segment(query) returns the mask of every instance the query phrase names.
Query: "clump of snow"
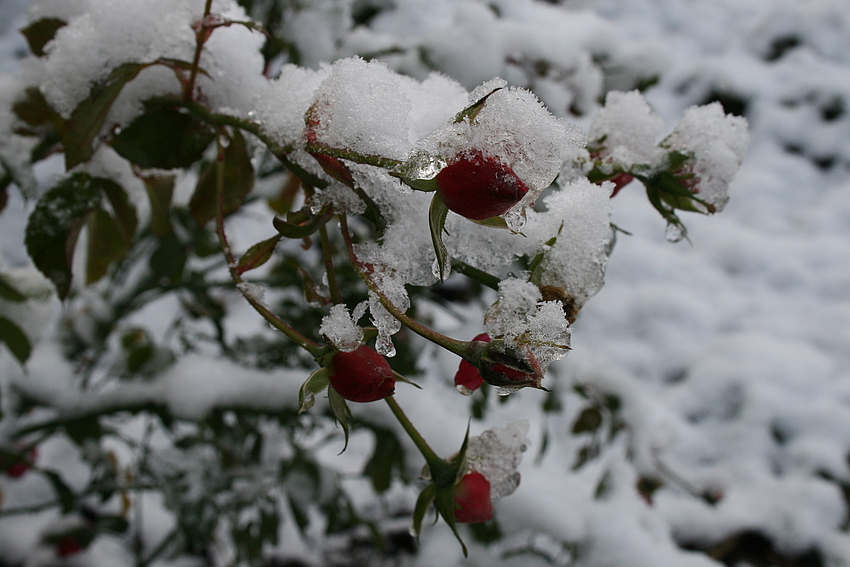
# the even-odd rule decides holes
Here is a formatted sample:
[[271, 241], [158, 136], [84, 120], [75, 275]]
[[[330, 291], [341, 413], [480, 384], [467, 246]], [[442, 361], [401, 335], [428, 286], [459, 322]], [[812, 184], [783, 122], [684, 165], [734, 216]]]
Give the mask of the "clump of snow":
[[262, 124], [265, 131], [281, 144], [288, 144], [300, 141], [303, 136], [305, 125], [304, 116], [315, 99], [315, 93], [319, 86], [330, 74], [330, 67], [326, 66], [317, 71], [294, 65], [288, 64], [282, 67], [278, 76], [262, 87], [253, 102], [253, 117]]
[[575, 302], [578, 309], [602, 288], [607, 260], [613, 234], [610, 224], [610, 189], [607, 185], [600, 187], [583, 178], [562, 186], [560, 191], [554, 192], [543, 199], [548, 213], [534, 216], [542, 218], [539, 223], [529, 223], [526, 230], [530, 238], [535, 238], [544, 243], [554, 236], [555, 243], [541, 245], [543, 256], [536, 275], [541, 286], [549, 286], [561, 291]]
[[410, 146], [409, 136], [411, 111], [411, 102], [399, 86], [415, 80], [394, 73], [381, 61], [368, 62], [359, 58], [346, 58], [338, 61], [331, 66], [330, 74], [321, 84], [316, 92], [314, 111], [317, 122], [315, 131], [318, 141], [333, 147], [350, 149], [361, 153], [401, 159], [405, 157]]
[[609, 92], [606, 97], [604, 106], [597, 112], [590, 127], [588, 137], [592, 144], [601, 147], [600, 158], [605, 158], [628, 169], [635, 165], [655, 165], [665, 154], [656, 144], [665, 127], [664, 120], [648, 103], [641, 93], [635, 90], [630, 92]]
[[490, 483], [490, 496], [493, 501], [513, 493], [520, 484], [520, 474], [517, 470], [522, 460], [522, 454], [527, 448], [529, 443], [528, 438], [529, 422], [525, 420], [516, 420], [509, 423], [504, 427], [488, 429], [478, 436], [470, 438], [466, 456], [469, 469], [483, 474]]
[[364, 333], [362, 328], [356, 323], [365, 312], [367, 306], [365, 302], [358, 305], [352, 314], [344, 304], [337, 304], [331, 307], [330, 313], [323, 318], [319, 330], [336, 348], [344, 352], [351, 352], [355, 350], [363, 343]]
[[730, 182], [740, 167], [749, 144], [748, 122], [745, 118], [726, 114], [718, 101], [704, 106], [693, 106], [687, 109], [680, 122], [673, 131], [663, 142], [664, 147], [684, 153], [694, 155], [693, 171], [698, 179], [698, 196], [719, 211], [723, 209], [729, 198], [727, 190]]

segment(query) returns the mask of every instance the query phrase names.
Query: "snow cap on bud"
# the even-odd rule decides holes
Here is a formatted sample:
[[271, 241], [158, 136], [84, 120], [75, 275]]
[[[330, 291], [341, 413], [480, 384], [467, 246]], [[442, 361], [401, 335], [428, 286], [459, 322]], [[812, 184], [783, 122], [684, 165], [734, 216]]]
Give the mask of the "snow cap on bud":
[[479, 472], [470, 472], [461, 478], [454, 490], [455, 521], [459, 523], [478, 523], [490, 520], [493, 516], [493, 506], [491, 498], [491, 488], [490, 483], [484, 475]]
[[392, 370], [386, 359], [371, 348], [364, 345], [351, 352], [337, 352], [333, 357], [329, 379], [331, 386], [345, 399], [356, 402], [370, 402], [382, 399], [393, 394], [395, 387], [395, 378]]
[[529, 191], [527, 185], [514, 173], [513, 169], [498, 158], [483, 153], [476, 149], [456, 155], [436, 176], [437, 191], [448, 209], [471, 220], [481, 220], [504, 214], [521, 200]]
[[[470, 395], [482, 385], [484, 381], [477, 367], [463, 358], [460, 363], [454, 379], [455, 386], [463, 395]], [[474, 337], [473, 341], [490, 342], [490, 335], [483, 333]]]

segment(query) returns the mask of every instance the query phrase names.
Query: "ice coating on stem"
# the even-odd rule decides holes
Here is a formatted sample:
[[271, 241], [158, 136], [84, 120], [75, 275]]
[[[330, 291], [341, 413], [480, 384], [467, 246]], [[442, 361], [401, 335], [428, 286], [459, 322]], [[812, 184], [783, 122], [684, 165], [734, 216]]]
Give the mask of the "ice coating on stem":
[[484, 431], [481, 435], [470, 438], [466, 456], [469, 469], [483, 474], [490, 483], [490, 491], [491, 499], [495, 500], [513, 493], [520, 484], [520, 474], [517, 470], [522, 460], [522, 454], [527, 448], [529, 442], [527, 436], [530, 423], [526, 420], [516, 420], [509, 423], [504, 428], [495, 428]]
[[358, 313], [362, 316], [366, 305], [358, 305], [353, 315], [344, 304], [337, 304], [332, 306], [329, 313], [322, 320], [319, 331], [323, 335], [339, 350], [345, 352], [351, 352], [357, 349], [363, 342], [364, 334], [363, 329], [355, 323], [359, 318]]
[[728, 200], [728, 186], [741, 164], [749, 143], [748, 123], [745, 118], [724, 113], [722, 105], [718, 102], [703, 106], [691, 106], [685, 112], [682, 119], [670, 135], [663, 142], [661, 146], [695, 156], [691, 171], [697, 176], [697, 197], [714, 207], [714, 212], [722, 210]]

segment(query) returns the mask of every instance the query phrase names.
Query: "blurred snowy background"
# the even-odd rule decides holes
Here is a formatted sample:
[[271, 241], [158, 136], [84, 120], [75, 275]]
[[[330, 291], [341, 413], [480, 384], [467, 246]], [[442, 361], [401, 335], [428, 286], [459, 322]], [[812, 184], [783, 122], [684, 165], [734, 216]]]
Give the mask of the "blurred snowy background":
[[[551, 368], [547, 382], [561, 411], [548, 413], [541, 408], [542, 392], [524, 391], [491, 408], [484, 422], [473, 421], [473, 433], [519, 418], [531, 420], [530, 445], [521, 468], [523, 479], [518, 491], [495, 505], [503, 539], [490, 546], [475, 542], [465, 561], [445, 525], [427, 527], [418, 554], [401, 559], [405, 565], [576, 565], [591, 567], [850, 566], [850, 149], [850, 3], [843, 0], [581, 0], [561, 2], [444, 0], [309, 1], [282, 25], [307, 67], [354, 53], [382, 57], [397, 71], [422, 74], [422, 59], [470, 88], [496, 75], [535, 91], [554, 113], [587, 128], [605, 91], [643, 88], [648, 100], [671, 126], [688, 106], [717, 100], [749, 121], [752, 141], [724, 212], [712, 217], [683, 214], [691, 242], [667, 243], [663, 223], [635, 181], [613, 199], [613, 223], [632, 235], [620, 234], [608, 264], [605, 287], [586, 305], [573, 327], [572, 353]], [[456, 369], [457, 358], [444, 353], [429, 363], [424, 392], [399, 389], [399, 397], [440, 453], [455, 451], [465, 429], [468, 399], [456, 396], [447, 380]], [[37, 515], [4, 518], [0, 507], [0, 566], [52, 564], [38, 548], [38, 527], [48, 520]], [[27, 263], [21, 240], [28, 205], [14, 191], [0, 219], [0, 264], [16, 268]], [[0, 72], [13, 71], [27, 44], [16, 30], [25, 25], [26, 1], [0, 0]], [[279, 556], [322, 565], [322, 546], [284, 524]], [[106, 538], [67, 562], [76, 565], [132, 565], [120, 545]], [[352, 474], [360, 471], [372, 440], [357, 437], [341, 459], [329, 447], [323, 462]], [[2, 478], [0, 484], [6, 502], [26, 501], [25, 492], [41, 490], [33, 480]], [[465, 321], [446, 317], [442, 330], [464, 339], [479, 333], [474, 305]], [[79, 461], [67, 463], [67, 448], [55, 447], [39, 454], [41, 466], [80, 467]], [[357, 500], [369, 501], [368, 487], [354, 480], [348, 488]], [[0, 353], [2, 374], [17, 373], [9, 353]], [[60, 368], [36, 359], [34, 374]], [[601, 418], [602, 426], [576, 421], [590, 406], [589, 420]], [[163, 534], [166, 528], [153, 524], [151, 533]]]

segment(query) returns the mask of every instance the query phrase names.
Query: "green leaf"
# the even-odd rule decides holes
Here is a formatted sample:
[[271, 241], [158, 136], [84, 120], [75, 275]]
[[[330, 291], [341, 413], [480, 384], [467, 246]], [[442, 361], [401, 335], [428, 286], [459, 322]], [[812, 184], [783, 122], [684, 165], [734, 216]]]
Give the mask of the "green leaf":
[[126, 191], [119, 184], [107, 179], [97, 179], [100, 188], [109, 202], [112, 209], [115, 222], [125, 246], [129, 247], [132, 243], [135, 236], [138, 221], [135, 208], [128, 198]]
[[42, 196], [29, 218], [26, 230], [25, 243], [29, 254], [37, 268], [56, 285], [58, 296], [64, 300], [69, 293], [72, 277], [72, 263], [75, 245], [80, 230], [90, 213], [99, 207], [101, 196], [98, 181], [84, 173], [77, 173], [61, 182]]
[[89, 216], [87, 224], [88, 234], [88, 247], [86, 263], [86, 285], [90, 285], [105, 276], [110, 266], [121, 259], [126, 255], [127, 249], [123, 236], [114, 218], [102, 208], [98, 208]]
[[156, 175], [144, 177], [144, 182], [151, 208], [151, 228], [155, 235], [162, 236], [172, 231], [172, 228], [169, 213], [171, 206], [175, 182], [175, 176], [171, 175]]
[[[225, 216], [238, 210], [253, 187], [254, 177], [253, 165], [242, 134], [237, 130], [233, 134], [227, 147], [223, 149], [219, 158], [224, 160], [224, 179], [223, 212]], [[218, 198], [217, 182], [218, 172], [218, 162], [212, 161], [202, 172], [195, 190], [189, 204], [189, 209], [199, 226], [203, 226], [209, 221], [216, 217]]]
[[149, 261], [149, 265], [153, 273], [159, 278], [164, 279], [173, 284], [179, 282], [182, 278], [188, 256], [187, 248], [180, 240], [173, 230], [161, 236], [160, 235], [158, 245], [152, 254]]
[[340, 453], [344, 452], [347, 446], [349, 439], [350, 429], [348, 421], [348, 416], [350, 415], [350, 411], [345, 400], [333, 387], [328, 387], [330, 407], [334, 416], [343, 429], [345, 441], [344, 447]]
[[17, 117], [30, 126], [34, 127], [49, 124], [61, 125], [62, 121], [61, 117], [48, 103], [41, 92], [37, 87], [27, 87], [24, 92], [24, 98], [18, 100], [13, 104], [12, 108]]
[[273, 219], [273, 225], [279, 231], [280, 235], [287, 238], [298, 239], [304, 238], [311, 235], [316, 232], [320, 226], [329, 220], [333, 215], [328, 212], [323, 212], [322, 214], [314, 215], [302, 224], [297, 224], [285, 221], [281, 218], [277, 216]]
[[103, 434], [103, 430], [97, 416], [89, 416], [66, 421], [64, 425], [66, 433], [77, 445], [82, 446], [89, 440], [99, 440]]
[[278, 234], [270, 238], [255, 244], [249, 248], [239, 260], [236, 269], [237, 273], [241, 274], [245, 272], [261, 266], [267, 262], [271, 257], [277, 244], [281, 239], [283, 235]]
[[149, 102], [144, 113], [125, 128], [110, 143], [118, 153], [136, 165], [144, 169], [174, 169], [187, 168], [202, 158], [204, 150], [208, 147], [215, 137], [215, 129], [184, 111], [155, 104]]
[[572, 434], [591, 433], [597, 431], [603, 421], [601, 412], [596, 407], [588, 407], [581, 412], [573, 424]]
[[413, 516], [413, 529], [414, 535], [418, 538], [421, 532], [422, 522], [429, 506], [434, 501], [437, 492], [437, 488], [435, 484], [429, 483], [423, 490], [418, 497], [415, 506]]
[[65, 21], [57, 18], [42, 18], [19, 30], [25, 37], [33, 54], [39, 57], [45, 56], [44, 48], [54, 37], [58, 29], [68, 24]]
[[319, 393], [329, 386], [329, 369], [322, 367], [311, 374], [308, 378], [302, 385], [299, 391], [299, 414], [302, 413], [313, 406], [315, 402], [315, 395]]
[[62, 137], [65, 154], [65, 167], [69, 169], [89, 159], [93, 153], [92, 145], [95, 138], [100, 132], [111, 106], [125, 85], [137, 76], [141, 70], [152, 65], [154, 63], [124, 63], [113, 70], [104, 82], [92, 88], [89, 96], [76, 107], [66, 122]]
[[491, 91], [477, 101], [460, 112], [455, 117], [454, 122], [458, 123], [466, 119], [468, 119], [470, 123], [474, 121], [478, 114], [486, 104], [487, 99], [493, 94], [503, 88], [502, 86]]
[[76, 496], [73, 492], [64, 482], [58, 474], [52, 471], [43, 470], [39, 471], [45, 476], [52, 486], [60, 505], [60, 511], [64, 514], [68, 514], [74, 510], [76, 503]]
[[470, 219], [477, 224], [488, 227], [495, 228], [510, 230], [515, 233], [522, 234], [511, 230], [504, 218], [500, 216], [488, 217], [490, 218], [482, 219], [478, 220]]
[[5, 343], [8, 348], [21, 364], [25, 364], [31, 353], [31, 344], [25, 333], [14, 323], [5, 317], [0, 316], [0, 343]]
[[436, 257], [441, 281], [443, 281], [450, 259], [446, 248], [442, 240], [442, 234], [447, 216], [448, 210], [439, 193], [435, 193], [432, 199], [429, 211], [429, 227]]
[[7, 282], [5, 277], [0, 273], [0, 299], [3, 299], [7, 301], [18, 302], [24, 301], [28, 298], [21, 293], [13, 286]]

